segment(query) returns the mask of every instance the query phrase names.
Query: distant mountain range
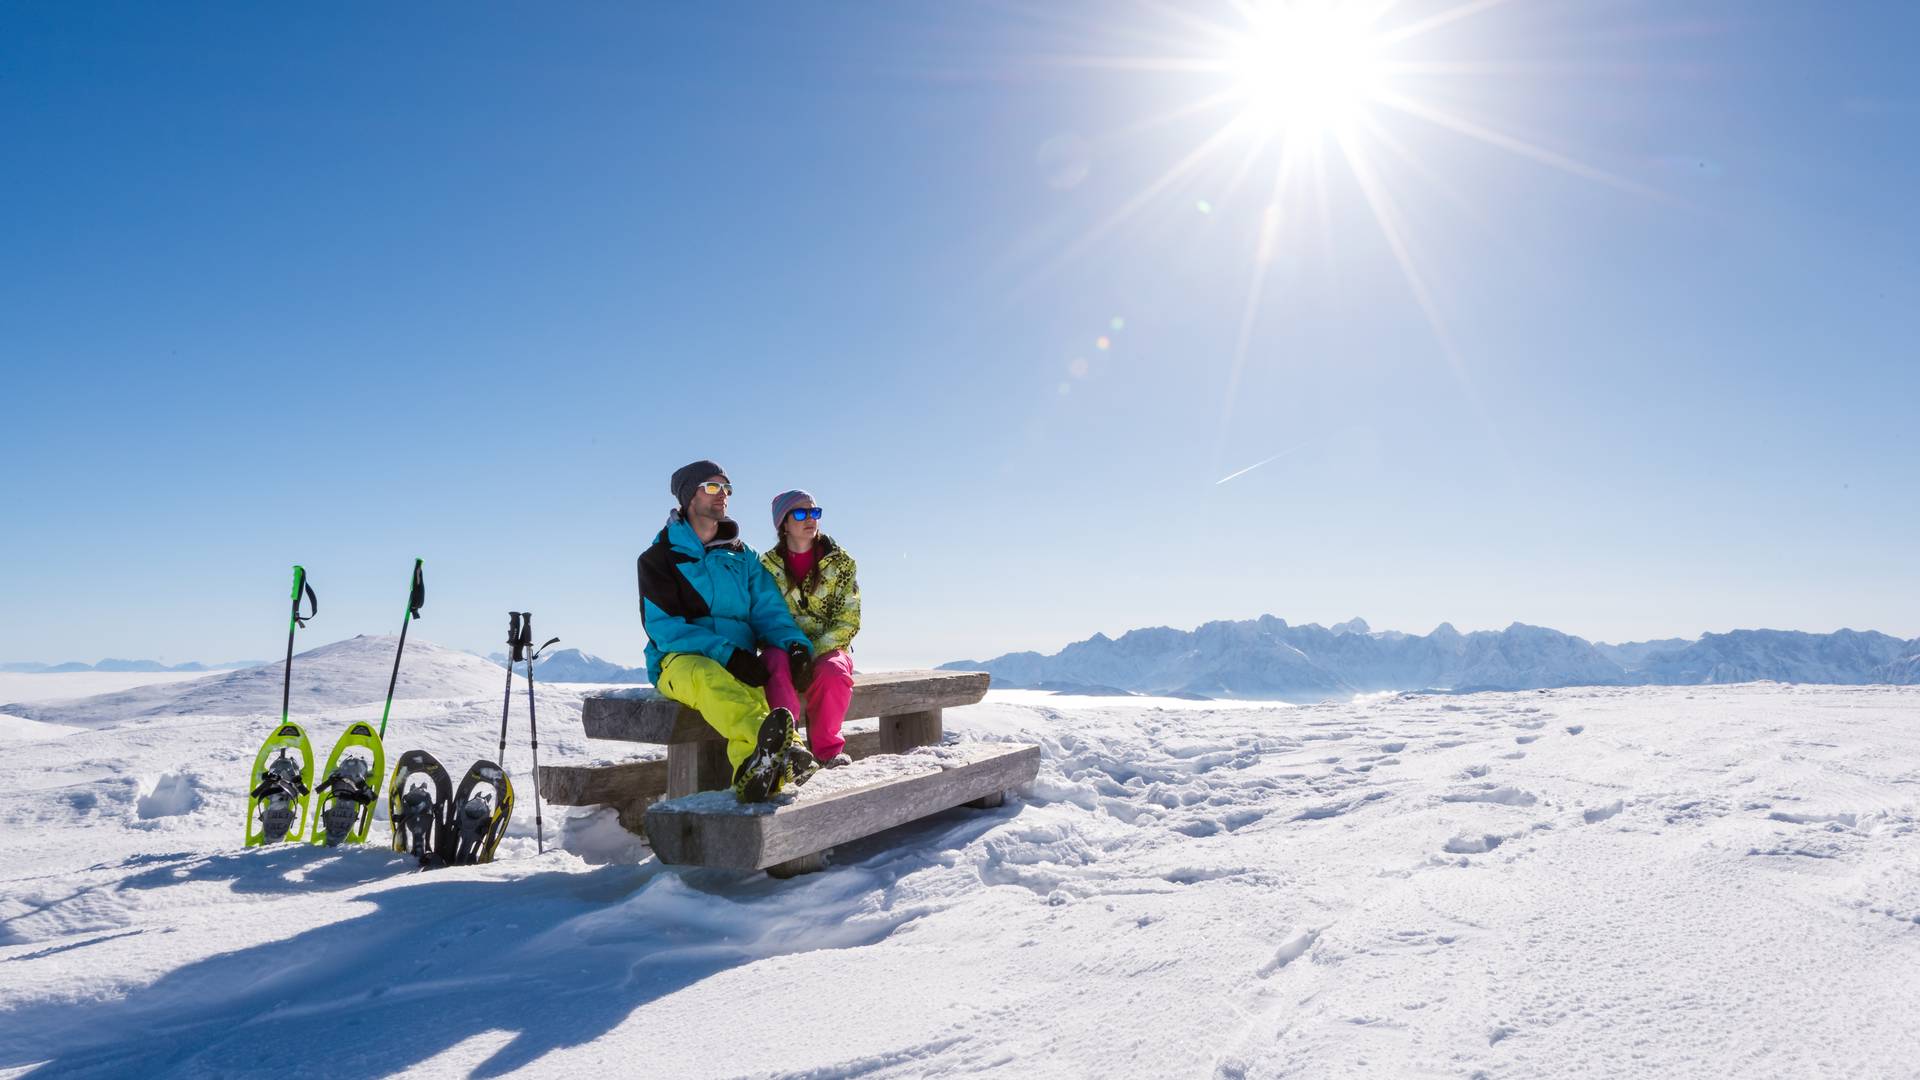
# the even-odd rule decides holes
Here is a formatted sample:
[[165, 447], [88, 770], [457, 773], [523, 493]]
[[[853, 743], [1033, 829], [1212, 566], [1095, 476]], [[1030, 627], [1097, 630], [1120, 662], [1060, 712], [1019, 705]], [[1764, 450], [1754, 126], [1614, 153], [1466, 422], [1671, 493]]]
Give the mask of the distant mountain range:
[[197, 672], [231, 670], [260, 666], [267, 661], [236, 661], [214, 664], [195, 662], [167, 665], [151, 660], [104, 659], [95, 664], [75, 662], [48, 664], [37, 662], [0, 662], [0, 672], [15, 673], [129, 672]]
[[[582, 683], [644, 684], [650, 681], [645, 667], [625, 667], [577, 649], [563, 649], [545, 655], [535, 665], [536, 681]], [[506, 654], [495, 652], [485, 657], [497, 665], [505, 666], [507, 662]], [[516, 670], [522, 670], [521, 665], [516, 665]]]
[[1369, 692], [1404, 690], [1509, 690], [1592, 685], [1686, 685], [1764, 680], [1828, 684], [1920, 684], [1920, 639], [1906, 641], [1879, 633], [1844, 629], [1826, 635], [1761, 629], [1619, 645], [1591, 642], [1555, 630], [1516, 623], [1503, 630], [1462, 634], [1446, 622], [1427, 635], [1372, 631], [1361, 618], [1326, 628], [1316, 624], [1293, 626], [1269, 614], [1253, 620], [1211, 622], [1189, 632], [1162, 627], [1130, 631], [1116, 640], [1100, 633], [1049, 656], [1030, 651], [942, 665], [943, 669], [989, 671], [997, 688], [1113, 688], [1158, 695], [1309, 701]]

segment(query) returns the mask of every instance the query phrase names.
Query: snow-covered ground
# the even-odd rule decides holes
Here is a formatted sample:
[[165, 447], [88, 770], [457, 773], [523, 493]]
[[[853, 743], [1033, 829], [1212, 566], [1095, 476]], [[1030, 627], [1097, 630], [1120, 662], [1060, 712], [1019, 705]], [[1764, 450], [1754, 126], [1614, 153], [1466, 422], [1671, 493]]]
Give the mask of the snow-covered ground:
[[[122, 697], [102, 715], [44, 714], [61, 737], [20, 736], [0, 753], [0, 1074], [89, 1075], [641, 1075], [683, 1077], [1155, 1076], [1920, 1076], [1920, 688], [1743, 686], [1387, 696], [1338, 705], [1254, 707], [1002, 694], [947, 716], [959, 738], [1040, 742], [1045, 758], [1034, 790], [994, 811], [958, 810], [836, 851], [830, 871], [794, 879], [660, 867], [601, 812], [576, 811], [564, 826], [572, 851], [551, 848], [566, 811], [547, 809], [548, 853], [536, 856], [521, 686], [507, 762], [523, 789], [514, 829], [495, 864], [420, 874], [383, 849], [239, 848], [246, 768], [278, 712], [277, 683], [268, 706], [245, 714], [173, 713], [163, 695]], [[497, 747], [501, 688], [429, 646], [390, 727], [389, 756], [422, 745], [457, 771]], [[321, 755], [348, 719], [378, 716], [388, 638], [312, 661], [326, 716], [309, 724]], [[577, 686], [540, 687], [543, 762], [633, 756], [580, 737]], [[252, 683], [174, 685], [197, 701], [257, 703]]]

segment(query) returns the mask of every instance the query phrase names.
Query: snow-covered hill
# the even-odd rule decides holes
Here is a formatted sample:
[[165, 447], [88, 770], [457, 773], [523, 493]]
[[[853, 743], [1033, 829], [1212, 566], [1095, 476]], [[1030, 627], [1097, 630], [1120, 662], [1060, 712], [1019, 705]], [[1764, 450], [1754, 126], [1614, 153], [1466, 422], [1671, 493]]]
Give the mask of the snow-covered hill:
[[[1016, 691], [946, 715], [955, 738], [1039, 742], [1044, 762], [1034, 789], [993, 811], [957, 810], [835, 851], [829, 871], [781, 882], [754, 874], [661, 867], [598, 810], [545, 816], [570, 849], [535, 855], [529, 783], [497, 863], [421, 874], [386, 849], [238, 848], [246, 767], [279, 708], [248, 716], [155, 713], [7, 748], [0, 770], [0, 1069], [42, 1076], [152, 1075], [862, 1077], [1871, 1076], [1908, 1075], [1920, 1049], [1920, 727], [1920, 689], [1758, 685], [1714, 688], [1616, 688], [1466, 695], [1397, 695], [1312, 707], [1076, 702]], [[389, 750], [427, 747], [455, 768], [496, 748], [500, 686], [472, 699], [436, 686], [396, 704]], [[540, 686], [543, 760], [583, 760], [619, 749], [580, 738], [577, 690]], [[335, 674], [364, 700], [341, 714], [377, 713], [386, 667], [372, 647]], [[517, 778], [528, 768], [521, 693], [507, 759]], [[321, 753], [346, 714], [313, 725]]]
[[[285, 679], [284, 661], [183, 682], [156, 684], [83, 699], [41, 703], [23, 702], [0, 705], [0, 712], [63, 725], [107, 726], [135, 718], [168, 715], [239, 715], [279, 713]], [[385, 697], [398, 641], [397, 636], [360, 636], [297, 653], [293, 665], [290, 710], [295, 720], [370, 701], [377, 706]], [[395, 690], [395, 699], [501, 696], [505, 688], [505, 672], [476, 656], [410, 637]]]
[[1824, 635], [1763, 630], [1704, 635], [1698, 640], [1599, 645], [1555, 630], [1516, 623], [1503, 630], [1462, 634], [1445, 622], [1426, 636], [1374, 631], [1357, 618], [1328, 629], [1313, 623], [1295, 627], [1270, 615], [1255, 620], [1211, 622], [1189, 632], [1163, 627], [1133, 630], [1115, 640], [1099, 633], [1049, 656], [1028, 652], [942, 665], [949, 670], [988, 670], [1003, 688], [1096, 683], [1147, 694], [1180, 694], [1309, 702], [1367, 692], [1432, 689], [1527, 689], [1587, 685], [1685, 685], [1763, 680], [1825, 684], [1914, 683], [1917, 664], [1903, 664], [1903, 658], [1920, 654], [1920, 642], [1846, 630]]

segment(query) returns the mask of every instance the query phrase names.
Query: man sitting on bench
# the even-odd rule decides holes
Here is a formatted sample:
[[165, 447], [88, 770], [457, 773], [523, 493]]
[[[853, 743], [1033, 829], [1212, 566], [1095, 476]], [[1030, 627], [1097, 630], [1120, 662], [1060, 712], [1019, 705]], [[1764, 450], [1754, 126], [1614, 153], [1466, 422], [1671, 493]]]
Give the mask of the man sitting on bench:
[[812, 671], [811, 644], [792, 619], [779, 589], [754, 552], [740, 540], [737, 524], [725, 515], [732, 487], [722, 467], [702, 459], [673, 472], [669, 486], [679, 505], [638, 563], [641, 614], [648, 639], [646, 661], [650, 678], [661, 694], [697, 711], [726, 740], [734, 793], [741, 802], [763, 802], [789, 785], [804, 782], [819, 766], [794, 731], [792, 714], [784, 708], [771, 709], [763, 691], [770, 673], [755, 649], [762, 642], [786, 652], [795, 686], [805, 687]]

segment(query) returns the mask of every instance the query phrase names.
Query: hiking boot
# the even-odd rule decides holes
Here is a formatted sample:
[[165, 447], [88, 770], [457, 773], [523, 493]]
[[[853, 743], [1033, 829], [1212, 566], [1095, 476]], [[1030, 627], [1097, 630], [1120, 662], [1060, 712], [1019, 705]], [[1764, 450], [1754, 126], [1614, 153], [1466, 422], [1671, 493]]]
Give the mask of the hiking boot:
[[783, 708], [775, 708], [764, 719], [759, 730], [754, 750], [735, 770], [732, 786], [738, 800], [745, 803], [764, 802], [784, 787], [792, 775], [787, 752], [793, 741], [792, 713]]
[[797, 786], [804, 783], [820, 770], [821, 765], [814, 757], [806, 746], [797, 741], [787, 750], [787, 760], [790, 768], [792, 785]]
[[852, 759], [846, 752], [842, 752], [823, 762], [822, 767], [830, 769], [839, 768], [852, 764]]

